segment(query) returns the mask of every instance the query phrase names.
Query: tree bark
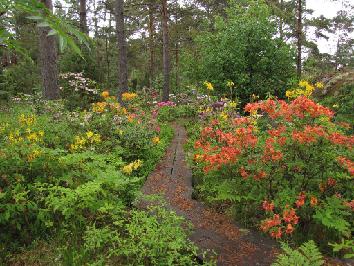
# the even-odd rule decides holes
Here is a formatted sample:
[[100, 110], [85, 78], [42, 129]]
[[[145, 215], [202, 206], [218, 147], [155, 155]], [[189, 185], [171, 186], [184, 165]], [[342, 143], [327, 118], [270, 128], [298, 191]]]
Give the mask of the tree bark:
[[302, 11], [303, 7], [302, 6], [302, 1], [304, 0], [298, 0], [297, 3], [297, 25], [296, 29], [297, 47], [297, 75], [298, 79], [300, 79], [302, 74], [302, 44], [303, 40], [302, 23]]
[[279, 30], [280, 38], [283, 42], [284, 38], [283, 25], [283, 15], [284, 7], [283, 9], [284, 5], [283, 0], [280, 0], [280, 8], [281, 12], [279, 20]]
[[149, 5], [149, 48], [150, 52], [149, 73], [149, 85], [150, 89], [152, 87], [152, 83], [154, 79], [155, 58], [154, 51], [154, 1], [152, 0], [150, 0]]
[[[57, 50], [57, 45], [56, 36], [48, 36], [50, 29], [49, 27], [39, 27], [39, 46], [41, 67], [41, 71], [43, 90], [43, 95], [44, 99], [52, 100], [57, 99], [60, 97], [58, 82], [58, 78], [57, 57], [58, 59]], [[52, 13], [53, 9], [52, 0], [40, 0]]]
[[87, 20], [87, 13], [86, 4], [86, 0], [80, 0], [80, 28], [83, 33], [88, 33]]
[[168, 22], [167, 0], [162, 0], [162, 19], [163, 41], [163, 66], [164, 80], [162, 97], [162, 101], [167, 101], [169, 100], [170, 80], [170, 62], [169, 47], [169, 43]]
[[124, 15], [124, 0], [116, 0], [116, 25], [117, 39], [117, 43], [119, 54], [118, 80], [118, 99], [122, 104], [122, 94], [128, 91], [128, 80], [127, 57], [127, 46], [125, 34]]

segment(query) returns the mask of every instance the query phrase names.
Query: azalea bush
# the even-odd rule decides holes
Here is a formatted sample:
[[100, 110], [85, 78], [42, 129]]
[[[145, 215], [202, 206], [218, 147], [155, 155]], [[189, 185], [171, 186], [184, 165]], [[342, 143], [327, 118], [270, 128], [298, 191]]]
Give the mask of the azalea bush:
[[343, 128], [332, 122], [334, 112], [318, 104], [303, 95], [288, 103], [282, 100], [273, 99], [247, 104], [245, 110], [251, 116], [232, 119], [225, 117], [212, 120], [209, 125], [203, 128], [194, 145], [194, 164], [199, 182], [199, 193], [211, 201], [228, 201], [233, 208], [239, 219], [248, 224], [253, 224], [272, 237], [278, 239], [289, 239], [297, 241], [312, 237], [322, 244], [322, 249], [327, 244], [351, 239], [354, 206], [353, 195], [353, 180], [354, 170], [353, 153], [354, 137], [345, 135]]
[[[84, 263], [115, 260], [125, 260], [125, 255], [121, 253], [103, 255], [91, 250], [93, 238], [88, 235], [93, 232], [98, 239], [105, 237], [104, 230], [92, 231], [91, 228], [102, 229], [111, 224], [110, 232], [118, 238], [106, 243], [105, 247], [115, 246], [118, 241], [123, 241], [126, 254], [135, 252], [129, 243], [134, 243], [134, 235], [120, 234], [127, 229], [138, 230], [151, 227], [151, 234], [157, 233], [152, 215], [143, 211], [136, 211], [135, 215], [130, 215], [140, 188], [148, 174], [152, 171], [163, 154], [173, 135], [171, 127], [161, 124], [148, 113], [129, 103], [126, 107], [121, 107], [115, 98], [105, 92], [98, 96], [100, 101], [89, 105], [86, 111], [69, 111], [64, 108], [43, 102], [44, 113], [36, 114], [36, 106], [25, 106], [21, 103], [4, 115], [0, 114], [0, 232], [0, 264], [5, 263], [22, 247], [26, 247], [36, 240], [47, 241], [48, 249], [53, 249], [60, 254], [60, 261], [64, 263]], [[184, 229], [176, 228], [178, 234], [175, 242], [169, 238], [161, 239], [159, 245], [166, 246], [166, 251], [171, 252], [167, 260], [182, 260], [193, 261], [195, 247], [187, 240]], [[154, 259], [153, 248], [145, 243], [140, 243], [140, 260]], [[166, 229], [182, 223], [181, 219], [166, 213], [161, 224]], [[147, 221], [144, 225], [134, 224], [136, 215]], [[49, 242], [53, 239], [66, 244], [58, 247]], [[160, 261], [166, 260], [167, 256], [158, 253]], [[69, 254], [77, 254], [72, 259]]]
[[94, 81], [88, 78], [84, 77], [83, 73], [71, 73], [69, 72], [67, 73], [60, 74], [60, 92], [61, 96], [64, 100], [66, 107], [71, 110], [77, 109], [83, 109], [87, 108], [94, 102], [99, 100], [100, 89], [98, 84]]

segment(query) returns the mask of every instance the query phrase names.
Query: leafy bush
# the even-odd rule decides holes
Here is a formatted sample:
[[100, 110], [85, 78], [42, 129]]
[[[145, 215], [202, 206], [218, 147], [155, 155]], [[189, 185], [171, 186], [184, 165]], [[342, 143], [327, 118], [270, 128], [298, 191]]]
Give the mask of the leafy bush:
[[[16, 108], [5, 116], [0, 115], [0, 231], [0, 263], [7, 263], [12, 258], [16, 261], [14, 254], [21, 247], [27, 247], [37, 239], [46, 242], [50, 251], [59, 254], [58, 260], [64, 264], [82, 264], [89, 263], [105, 265], [107, 262], [122, 261], [132, 265], [139, 265], [146, 261], [191, 265], [195, 258], [196, 249], [187, 239], [187, 231], [181, 228], [182, 220], [175, 215], [161, 209], [147, 212], [135, 210], [133, 206], [144, 179], [153, 169], [173, 136], [171, 127], [161, 124], [140, 110], [134, 109], [135, 113], [120, 107], [116, 100], [104, 93], [105, 100], [93, 105], [90, 110], [83, 112], [69, 112], [61, 108], [60, 103], [50, 104], [42, 102], [47, 114], [33, 115], [34, 106]], [[146, 238], [137, 239], [137, 235], [142, 236], [142, 232], [147, 232]], [[110, 249], [99, 249], [98, 241]], [[154, 247], [150, 242], [151, 238], [157, 239]], [[93, 241], [98, 249], [91, 250]], [[161, 238], [161, 232], [165, 238]]]
[[247, 1], [247, 3], [237, 3], [233, 1], [227, 11], [226, 19], [218, 18], [215, 26], [215, 30], [211, 32], [206, 32], [198, 35], [196, 42], [198, 46], [199, 56], [200, 60], [188, 59], [192, 62], [186, 62], [191, 82], [207, 80], [214, 84], [215, 92], [221, 95], [228, 94], [229, 89], [228, 82], [233, 81], [235, 85], [233, 92], [233, 96], [239, 97], [243, 105], [248, 102], [252, 94], [260, 95], [261, 99], [265, 98], [267, 94], [282, 96], [285, 89], [288, 83], [293, 76], [293, 53], [289, 46], [278, 38], [274, 38], [276, 30], [276, 26], [270, 18], [270, 11], [266, 4], [262, 1]]
[[353, 136], [346, 136], [337, 125], [330, 121], [334, 114], [331, 110], [316, 103], [304, 96], [300, 96], [288, 104], [284, 101], [271, 99], [246, 105], [245, 111], [250, 112], [251, 116], [238, 118], [232, 120], [227, 118], [212, 121], [207, 127], [203, 128], [195, 144], [194, 162], [201, 181], [200, 192], [210, 200], [226, 200], [232, 203], [238, 215], [245, 223], [258, 224], [262, 230], [277, 239], [290, 238], [299, 241], [310, 236], [322, 243], [351, 238], [350, 230], [353, 219], [353, 191], [352, 187], [353, 163], [350, 159], [353, 155]]

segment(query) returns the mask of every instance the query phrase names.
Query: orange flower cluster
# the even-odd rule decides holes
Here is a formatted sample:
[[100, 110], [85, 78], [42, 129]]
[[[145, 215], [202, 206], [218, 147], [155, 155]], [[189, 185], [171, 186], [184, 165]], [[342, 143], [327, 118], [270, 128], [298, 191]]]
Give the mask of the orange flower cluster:
[[[289, 210], [288, 205], [285, 210], [284, 210], [281, 218], [279, 214], [274, 214], [272, 218], [267, 219], [263, 221], [262, 222], [260, 227], [263, 232], [269, 232], [270, 236], [276, 239], [280, 239], [281, 238], [283, 234], [283, 229], [285, 233], [289, 235], [293, 233], [294, 229], [294, 225], [298, 224], [299, 220], [299, 218], [296, 214], [296, 210], [292, 208], [290, 209]], [[270, 211], [273, 211], [274, 206], [265, 201], [266, 202], [263, 202], [264, 207], [262, 208], [269, 208]]]
[[254, 113], [260, 110], [263, 112], [268, 114], [270, 118], [274, 119], [279, 118], [283, 118], [288, 121], [292, 121], [295, 117], [300, 118], [304, 118], [308, 116], [312, 118], [323, 116], [330, 118], [334, 117], [334, 112], [329, 109], [318, 104], [304, 96], [300, 96], [290, 103], [289, 104], [282, 100], [278, 100], [268, 99], [269, 100], [254, 103], [250, 103], [246, 105], [245, 110], [247, 112]]
[[[246, 125], [246, 127], [240, 127], [231, 132], [225, 132], [218, 128], [218, 123], [214, 121], [212, 124], [213, 127], [205, 127], [201, 132], [201, 138], [195, 142], [194, 148], [198, 149], [202, 149], [203, 156], [198, 156], [198, 160], [207, 163], [203, 171], [208, 172], [211, 170], [219, 169], [223, 165], [236, 162], [241, 154], [246, 150], [250, 148], [253, 148], [257, 145], [258, 139], [255, 133], [255, 128], [251, 125]], [[255, 178], [261, 179], [267, 175], [263, 172], [259, 172]], [[247, 179], [248, 175], [244, 168], [242, 172], [243, 177]]]
[[298, 208], [302, 207], [305, 203], [306, 198], [306, 194], [303, 192], [301, 192], [298, 196], [298, 198], [296, 202], [295, 203], [297, 207]]
[[314, 126], [306, 125], [303, 131], [293, 131], [292, 136], [293, 140], [302, 144], [308, 144], [316, 142], [320, 137], [324, 137], [326, 134], [326, 133], [323, 127], [319, 126]]
[[265, 200], [262, 205], [263, 209], [267, 211], [273, 211], [274, 209], [274, 204], [273, 202], [269, 202]]

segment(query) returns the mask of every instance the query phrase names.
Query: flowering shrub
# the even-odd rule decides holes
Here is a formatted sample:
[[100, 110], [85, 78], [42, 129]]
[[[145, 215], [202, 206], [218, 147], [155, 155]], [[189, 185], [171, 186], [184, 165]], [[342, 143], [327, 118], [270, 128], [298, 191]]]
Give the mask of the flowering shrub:
[[[20, 113], [12, 110], [4, 115], [0, 114], [0, 265], [7, 260], [8, 256], [20, 247], [24, 247], [35, 239], [64, 237], [66, 248], [76, 249], [80, 255], [85, 241], [83, 235], [87, 227], [98, 226], [103, 229], [107, 224], [120, 223], [128, 226], [129, 222], [125, 213], [132, 210], [132, 204], [145, 177], [153, 170], [173, 135], [171, 128], [152, 119], [150, 114], [134, 107], [122, 108], [108, 92], [103, 92], [101, 102], [93, 103], [90, 108], [82, 112], [74, 112], [43, 103], [46, 113], [38, 116], [33, 113], [33, 106], [19, 106]], [[123, 236], [123, 241], [129, 240], [129, 236]], [[58, 250], [62, 259], [62, 251]], [[128, 251], [130, 246], [125, 246]], [[149, 250], [148, 245], [144, 249]]]
[[314, 85], [310, 84], [309, 82], [305, 80], [301, 80], [298, 85], [299, 88], [296, 88], [291, 90], [287, 90], [286, 93], [286, 97], [288, 97], [290, 99], [296, 98], [300, 96], [304, 96], [308, 97], [312, 95], [316, 88], [319, 89], [323, 89], [324, 87], [323, 83], [319, 82], [318, 82]]
[[289, 238], [310, 235], [323, 243], [351, 238], [350, 230], [353, 214], [352, 202], [353, 198], [352, 180], [354, 172], [352, 159], [353, 153], [354, 137], [345, 135], [335, 123], [331, 122], [334, 112], [301, 95], [289, 103], [284, 101], [270, 99], [245, 105], [245, 112], [249, 112], [251, 116], [232, 119], [226, 117], [215, 119], [206, 127], [201, 130], [200, 136], [195, 143], [194, 161], [197, 168], [203, 170], [205, 177], [200, 177], [203, 181], [199, 189], [201, 193], [207, 194], [209, 199], [230, 201], [245, 220], [259, 225], [260, 229], [276, 239]]
[[99, 91], [98, 84], [94, 81], [88, 78], [84, 78], [83, 73], [65, 73], [60, 75], [60, 87], [61, 95], [65, 102], [66, 107], [71, 110], [78, 109], [84, 109], [89, 107], [91, 103], [96, 102], [99, 98]]

